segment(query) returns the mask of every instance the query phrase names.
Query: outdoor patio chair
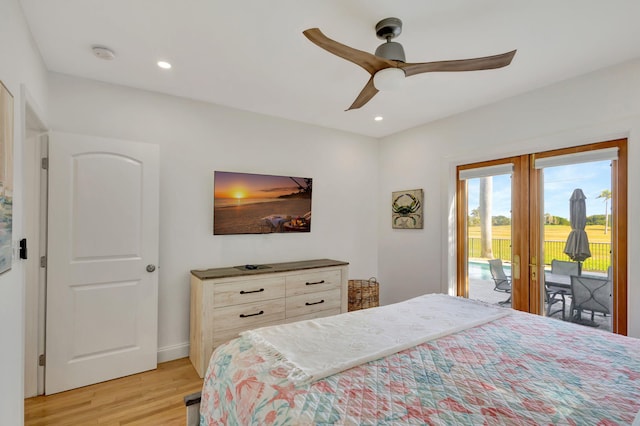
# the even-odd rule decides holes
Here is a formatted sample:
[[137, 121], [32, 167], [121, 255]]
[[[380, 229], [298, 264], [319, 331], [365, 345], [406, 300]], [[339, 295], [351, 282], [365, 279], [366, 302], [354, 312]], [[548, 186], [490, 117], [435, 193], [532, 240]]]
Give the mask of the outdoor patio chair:
[[[552, 286], [545, 283], [545, 287], [547, 307], [547, 316], [549, 317], [559, 312], [562, 312], [562, 319], [565, 320], [566, 297], [568, 294], [567, 288], [561, 288]], [[553, 259], [551, 265], [551, 273], [561, 275], [579, 275], [579, 263], [575, 262], [564, 261]], [[552, 307], [557, 303], [561, 303], [561, 308], [551, 311]]]
[[[610, 315], [612, 311], [612, 282], [607, 278], [579, 276], [571, 276], [571, 286], [572, 296], [571, 311], [572, 321], [577, 322], [581, 322], [581, 315], [582, 311], [591, 311], [591, 322], [593, 323], [595, 311], [606, 315]], [[586, 324], [590, 326], [595, 324]]]
[[555, 274], [564, 275], [580, 275], [580, 268], [578, 262], [564, 261], [554, 259], [551, 263], [551, 273]]
[[502, 304], [507, 304], [511, 302], [511, 280], [504, 271], [503, 265], [501, 259], [492, 259], [488, 261], [490, 269], [490, 272], [494, 281], [494, 291], [500, 292], [509, 293], [509, 298], [504, 301], [498, 303]]

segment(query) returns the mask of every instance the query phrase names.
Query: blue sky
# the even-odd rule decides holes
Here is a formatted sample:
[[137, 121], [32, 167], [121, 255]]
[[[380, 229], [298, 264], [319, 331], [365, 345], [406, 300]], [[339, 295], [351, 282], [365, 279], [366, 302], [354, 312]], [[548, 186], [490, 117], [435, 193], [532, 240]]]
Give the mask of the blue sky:
[[[586, 197], [587, 216], [605, 213], [605, 200], [596, 198], [605, 189], [611, 190], [611, 174], [610, 161], [599, 161], [565, 166], [551, 167], [543, 169], [544, 183], [544, 212], [569, 219], [569, 199], [574, 189], [578, 188], [582, 189]], [[493, 177], [493, 191], [492, 216], [501, 216], [511, 217], [510, 210], [511, 206], [510, 175], [502, 175]], [[478, 207], [479, 179], [470, 179], [468, 183], [469, 211]]]

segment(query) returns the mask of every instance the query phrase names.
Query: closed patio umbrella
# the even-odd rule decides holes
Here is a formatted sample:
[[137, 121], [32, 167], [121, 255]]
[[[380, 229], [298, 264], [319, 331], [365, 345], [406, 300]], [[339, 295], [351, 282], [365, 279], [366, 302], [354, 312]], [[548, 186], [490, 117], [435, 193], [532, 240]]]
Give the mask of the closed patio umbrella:
[[585, 201], [586, 197], [580, 188], [574, 190], [570, 199], [570, 213], [571, 231], [567, 239], [564, 251], [571, 259], [579, 263], [592, 256], [589, 247], [588, 237], [585, 231], [586, 221], [586, 206]]

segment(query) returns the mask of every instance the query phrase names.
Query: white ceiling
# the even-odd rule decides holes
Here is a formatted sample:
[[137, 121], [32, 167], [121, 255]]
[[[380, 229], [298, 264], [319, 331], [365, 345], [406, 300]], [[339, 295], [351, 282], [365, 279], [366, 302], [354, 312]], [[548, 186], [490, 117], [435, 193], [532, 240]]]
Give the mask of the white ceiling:
[[[640, 1], [632, 0], [292, 0], [21, 0], [26, 18], [49, 71], [56, 72], [164, 93], [370, 136], [381, 137], [591, 71], [640, 57]], [[503, 69], [460, 73], [430, 73], [410, 77], [401, 91], [380, 93], [361, 109], [345, 112], [370, 77], [364, 70], [315, 46], [302, 35], [302, 30], [317, 26], [329, 37], [358, 49], [373, 52], [382, 41], [375, 37], [375, 23], [393, 15], [405, 23], [398, 41], [404, 45], [408, 63], [486, 56], [519, 49], [511, 65]], [[98, 60], [91, 52], [91, 45], [105, 45], [117, 53], [113, 61]], [[170, 71], [160, 70], [155, 63], [164, 58], [174, 65]], [[384, 121], [373, 122], [375, 115], [383, 115]]]

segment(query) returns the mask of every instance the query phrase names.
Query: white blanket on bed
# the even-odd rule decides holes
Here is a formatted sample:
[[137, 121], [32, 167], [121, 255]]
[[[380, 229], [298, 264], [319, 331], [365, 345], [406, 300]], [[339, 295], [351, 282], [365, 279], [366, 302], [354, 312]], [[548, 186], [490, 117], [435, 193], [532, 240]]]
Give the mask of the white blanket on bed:
[[288, 369], [290, 380], [297, 385], [311, 382], [353, 367], [403, 350], [427, 341], [489, 322], [509, 314], [510, 310], [460, 298], [439, 294], [430, 294], [387, 306], [351, 312], [334, 316], [262, 328], [241, 333], [251, 340], [260, 355]]

